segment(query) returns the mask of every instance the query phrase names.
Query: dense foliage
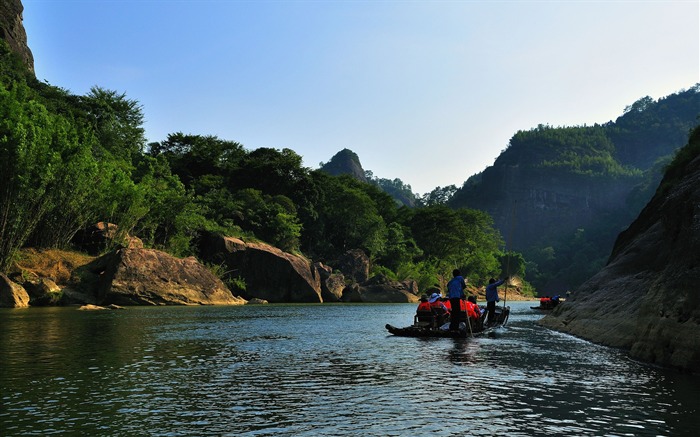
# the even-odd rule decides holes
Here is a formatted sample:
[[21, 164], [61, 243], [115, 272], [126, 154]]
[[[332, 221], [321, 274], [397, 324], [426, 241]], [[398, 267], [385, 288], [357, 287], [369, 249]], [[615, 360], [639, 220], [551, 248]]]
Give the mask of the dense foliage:
[[173, 133], [162, 141], [145, 145], [142, 107], [136, 102], [117, 92], [95, 87], [85, 96], [75, 96], [64, 90], [36, 81], [0, 42], [0, 115], [0, 261], [0, 270], [6, 271], [18, 249], [28, 244], [38, 248], [67, 248], [76, 232], [99, 221], [115, 223], [122, 234], [138, 235], [145, 245], [179, 255], [197, 255], [197, 237], [204, 231], [265, 241], [286, 251], [297, 252], [332, 265], [334, 260], [350, 249], [363, 249], [371, 258], [375, 271], [395, 279], [417, 279], [423, 288], [439, 284], [454, 266], [461, 267], [476, 284], [501, 273], [502, 241], [488, 214], [468, 209], [452, 210], [437, 202], [416, 210], [401, 205], [382, 189], [393, 185], [397, 192], [411, 190], [400, 181], [374, 180], [372, 184], [349, 176], [336, 176], [302, 167], [302, 158], [290, 149], [263, 148], [250, 151], [238, 143], [207, 135]]
[[[537, 287], [573, 289], [597, 272], [606, 262], [617, 234], [627, 227], [651, 198], [676, 150], [686, 144], [689, 132], [698, 124], [700, 112], [700, 83], [692, 87], [658, 100], [645, 97], [630, 105], [617, 120], [602, 125], [565, 127], [538, 126], [528, 131], [518, 131], [492, 166], [470, 178], [448, 198], [447, 203], [454, 208], [480, 208], [496, 214], [503, 211], [521, 187], [531, 187], [531, 192], [521, 193], [518, 201], [528, 205], [534, 204], [526, 197], [539, 190], [555, 192], [562, 187], [561, 208], [576, 208], [566, 203], [578, 187], [594, 187], [598, 190], [628, 192], [623, 201], [595, 209], [596, 217], [585, 225], [578, 225], [562, 233], [552, 229], [523, 238], [528, 242], [516, 248], [527, 257], [527, 278]], [[426, 199], [443, 196], [439, 190]], [[506, 218], [497, 224], [503, 229]]]

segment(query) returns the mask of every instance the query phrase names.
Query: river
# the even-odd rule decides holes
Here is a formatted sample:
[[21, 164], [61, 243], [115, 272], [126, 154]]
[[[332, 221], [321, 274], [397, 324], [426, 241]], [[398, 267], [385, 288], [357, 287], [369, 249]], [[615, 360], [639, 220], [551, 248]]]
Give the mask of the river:
[[625, 353], [542, 328], [536, 322], [542, 316], [526, 302], [513, 302], [510, 321], [492, 336], [464, 339], [423, 339], [388, 336], [384, 324], [410, 325], [415, 304], [368, 304], [268, 305], [228, 307], [138, 307], [112, 311], [79, 311], [75, 308], [0, 309], [0, 436], [60, 435], [157, 436], [324, 436], [605, 435], [695, 435], [700, 425], [700, 377], [643, 365], [628, 358]]

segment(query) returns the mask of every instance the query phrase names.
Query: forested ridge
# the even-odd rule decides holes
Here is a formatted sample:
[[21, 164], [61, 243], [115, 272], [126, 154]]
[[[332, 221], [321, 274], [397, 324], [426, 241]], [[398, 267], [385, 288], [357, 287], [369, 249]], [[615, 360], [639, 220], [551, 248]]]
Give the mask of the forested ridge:
[[375, 184], [365, 183], [344, 175], [334, 176], [302, 166], [302, 157], [289, 149], [262, 148], [250, 151], [239, 143], [204, 134], [172, 133], [164, 140], [146, 145], [141, 104], [122, 93], [95, 86], [84, 96], [37, 81], [5, 43], [0, 41], [0, 172], [0, 271], [8, 271], [22, 247], [71, 249], [76, 232], [100, 221], [116, 224], [121, 235], [136, 235], [148, 246], [179, 256], [198, 255], [200, 234], [211, 233], [263, 241], [293, 253], [330, 264], [349, 249], [363, 249], [372, 261], [373, 271], [394, 279], [417, 279], [421, 290], [439, 284], [455, 266], [464, 270], [474, 284], [507, 273], [522, 273], [522, 257], [505, 257], [503, 241], [487, 213], [468, 209], [452, 209], [439, 205], [416, 209], [400, 206]]
[[[542, 125], [530, 130], [517, 132], [492, 166], [468, 179], [460, 189], [453, 187], [446, 203], [455, 208], [476, 208], [486, 211], [494, 218], [496, 227], [502, 231], [515, 228], [512, 247], [523, 254], [527, 260], [528, 279], [538, 288], [553, 292], [562, 289], [573, 289], [598, 271], [606, 262], [616, 236], [628, 226], [651, 198], [675, 153], [688, 142], [689, 133], [700, 121], [700, 83], [658, 100], [647, 97], [642, 98], [625, 108], [624, 113], [613, 122], [589, 126], [555, 127]], [[516, 224], [511, 224], [515, 214]]]

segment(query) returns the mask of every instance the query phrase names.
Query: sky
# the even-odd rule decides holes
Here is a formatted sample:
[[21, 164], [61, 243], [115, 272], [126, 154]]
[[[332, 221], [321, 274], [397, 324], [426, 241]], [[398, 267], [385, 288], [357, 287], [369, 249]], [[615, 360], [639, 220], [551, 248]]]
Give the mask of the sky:
[[170, 133], [209, 135], [241, 143], [248, 151], [263, 147], [292, 150], [302, 156], [305, 167], [316, 168], [345, 147], [358, 154], [363, 168], [380, 178], [401, 180], [419, 195], [453, 184], [459, 187], [471, 176], [491, 165], [517, 131], [533, 129], [538, 125], [579, 126], [614, 121], [630, 105], [646, 95], [656, 99], [687, 89], [700, 81], [700, 1], [585, 0], [437, 1], [308, 0], [304, 1], [168, 0], [23, 0], [25, 25], [38, 79], [84, 96], [94, 85], [124, 94], [142, 105], [148, 142], [164, 141]]

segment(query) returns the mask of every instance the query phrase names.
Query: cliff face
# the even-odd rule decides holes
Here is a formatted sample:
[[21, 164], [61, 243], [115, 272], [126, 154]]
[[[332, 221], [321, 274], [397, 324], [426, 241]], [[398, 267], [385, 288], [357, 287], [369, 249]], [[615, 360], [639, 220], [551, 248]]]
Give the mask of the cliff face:
[[367, 182], [364, 169], [363, 169], [358, 156], [355, 153], [348, 149], [343, 149], [332, 157], [330, 161], [322, 166], [321, 170], [327, 173], [335, 176], [347, 174], [360, 181]]
[[27, 35], [23, 25], [23, 6], [20, 0], [0, 0], [0, 37], [7, 42], [13, 52], [18, 54], [32, 74], [34, 74], [34, 61], [32, 53], [28, 46], [27, 39]]
[[521, 250], [539, 242], [544, 234], [549, 238], [569, 233], [580, 227], [586, 228], [598, 221], [600, 217], [624, 207], [626, 198], [638, 180], [621, 178], [616, 180], [570, 175], [563, 175], [552, 172], [545, 172], [531, 167], [511, 166], [502, 165], [490, 167], [482, 173], [480, 199], [468, 206], [486, 211], [493, 217], [496, 228], [512, 242], [512, 249]]
[[666, 174], [656, 194], [628, 229], [619, 235], [606, 267], [575, 291], [572, 296], [541, 321], [545, 326], [573, 334], [599, 343], [629, 350], [631, 357], [659, 365], [700, 372], [700, 293], [697, 286], [700, 281], [700, 152], [700, 128], [696, 128], [691, 136], [688, 150], [694, 150], [694, 157], [685, 164]]

